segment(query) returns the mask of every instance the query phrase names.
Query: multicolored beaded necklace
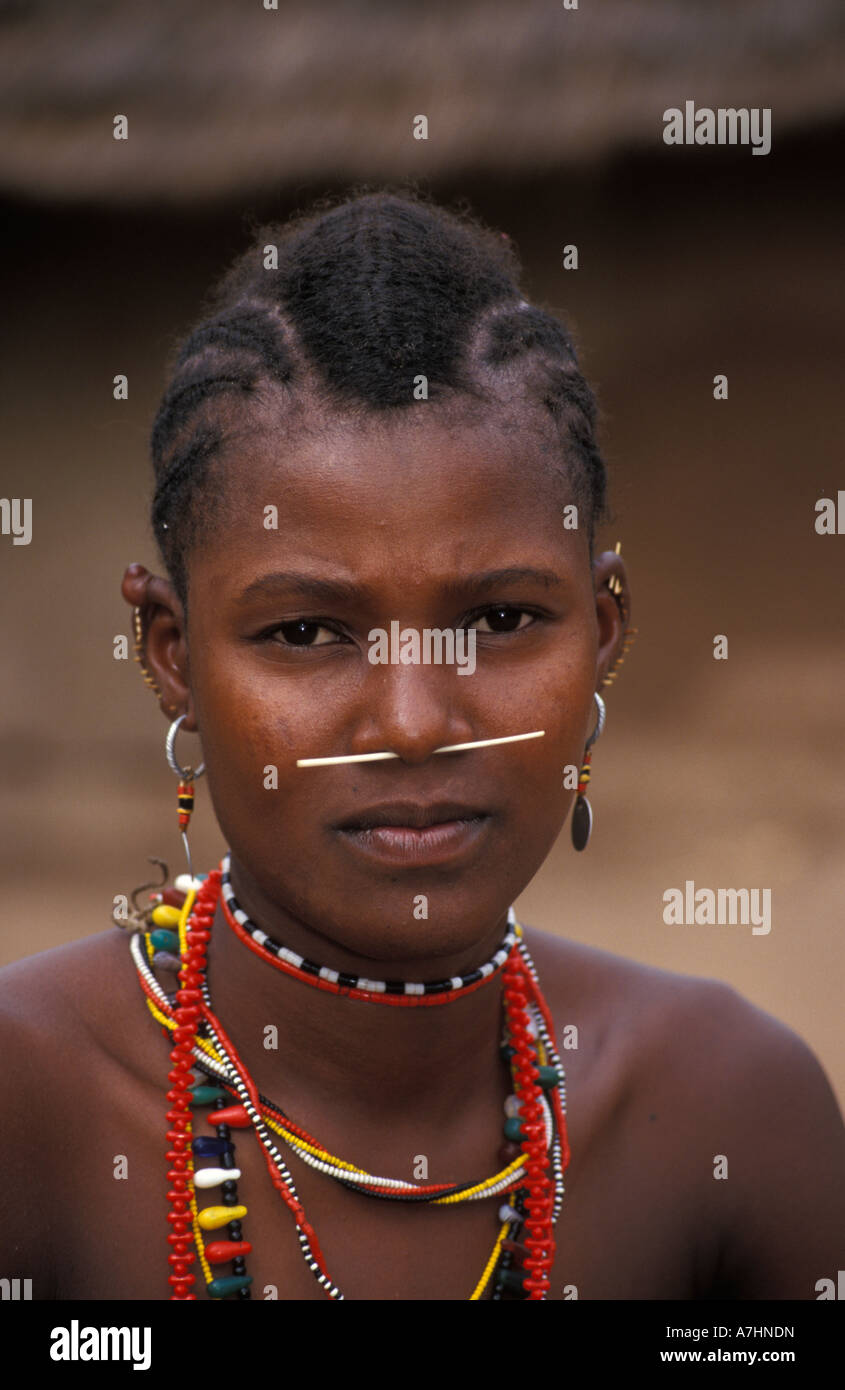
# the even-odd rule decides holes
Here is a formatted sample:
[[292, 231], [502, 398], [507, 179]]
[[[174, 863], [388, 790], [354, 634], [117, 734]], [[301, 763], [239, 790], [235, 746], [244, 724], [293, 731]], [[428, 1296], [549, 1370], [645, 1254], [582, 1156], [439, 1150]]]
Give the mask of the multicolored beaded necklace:
[[[561, 1208], [569, 1153], [565, 1114], [565, 1076], [553, 1040], [554, 1028], [523, 934], [511, 908], [508, 934], [490, 962], [465, 976], [410, 985], [400, 981], [372, 981], [326, 969], [278, 944], [252, 923], [233, 898], [227, 854], [219, 868], [200, 880], [177, 880], [177, 887], [154, 894], [150, 908], [137, 920], [130, 947], [151, 1014], [172, 1040], [167, 1138], [171, 1299], [192, 1300], [194, 1244], [210, 1298], [251, 1298], [245, 1257], [252, 1249], [241, 1228], [248, 1209], [239, 1204], [232, 1129], [253, 1128], [273, 1183], [291, 1213], [304, 1261], [329, 1299], [345, 1298], [328, 1273], [320, 1247], [274, 1136], [279, 1137], [301, 1160], [346, 1187], [372, 1198], [448, 1205], [511, 1194], [499, 1211], [500, 1227], [494, 1247], [470, 1299], [479, 1301], [492, 1286], [491, 1298], [546, 1299], [555, 1248], [553, 1230]], [[370, 1002], [403, 1006], [431, 1006], [464, 996], [502, 972], [505, 1030], [500, 1053], [510, 1069], [513, 1091], [505, 1104], [503, 1169], [479, 1183], [423, 1184], [377, 1176], [328, 1152], [281, 1108], [260, 1093], [213, 1009], [206, 978], [207, 950], [218, 899], [230, 928], [263, 960], [313, 986]], [[216, 1135], [193, 1137], [192, 1107], [216, 1106], [207, 1118]], [[171, 998], [160, 985], [150, 965], [179, 970], [180, 987]], [[222, 1203], [198, 1209], [196, 1191], [220, 1186]], [[204, 1243], [203, 1234], [225, 1228], [229, 1237]], [[231, 1275], [215, 1275], [213, 1267], [231, 1261]], [[214, 1159], [212, 1167], [194, 1168], [197, 1157]]]

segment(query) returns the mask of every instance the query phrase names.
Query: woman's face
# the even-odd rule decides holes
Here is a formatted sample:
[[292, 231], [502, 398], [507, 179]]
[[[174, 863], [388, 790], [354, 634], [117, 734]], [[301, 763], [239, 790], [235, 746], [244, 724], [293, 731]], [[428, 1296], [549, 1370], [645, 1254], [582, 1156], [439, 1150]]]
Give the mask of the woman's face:
[[[564, 506], [574, 500], [552, 468], [550, 438], [493, 414], [480, 423], [458, 425], [423, 404], [415, 414], [291, 435], [257, 422], [229, 442], [218, 477], [224, 480], [218, 521], [191, 551], [189, 599], [189, 710], [199, 730], [215, 812], [235, 860], [246, 906], [271, 905], [277, 926], [292, 918], [353, 952], [385, 963], [451, 956], [483, 939], [539, 868], [555, 840], [574, 794], [564, 786], [564, 768], [580, 763], [595, 717], [593, 694], [613, 660], [620, 634], [618, 610], [606, 587], [596, 599], [585, 530], [564, 527]], [[372, 629], [392, 630], [472, 628], [476, 661], [459, 664], [372, 663]], [[439, 802], [438, 820], [466, 822], [426, 836], [373, 830], [382, 820], [425, 819]], [[391, 760], [299, 768], [296, 759], [382, 751], [399, 754]], [[454, 753], [434, 753], [446, 745], [537, 731], [543, 738]]]

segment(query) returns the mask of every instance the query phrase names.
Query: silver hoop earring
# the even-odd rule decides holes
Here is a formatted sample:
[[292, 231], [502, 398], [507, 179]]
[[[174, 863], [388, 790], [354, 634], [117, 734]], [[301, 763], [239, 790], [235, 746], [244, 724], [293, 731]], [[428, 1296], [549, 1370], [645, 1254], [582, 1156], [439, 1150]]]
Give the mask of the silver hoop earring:
[[171, 770], [184, 781], [190, 781], [198, 778], [204, 774], [206, 765], [202, 761], [197, 768], [193, 769], [189, 766], [183, 769], [175, 759], [175, 743], [177, 734], [183, 722], [188, 717], [186, 712], [174, 720], [170, 726], [166, 738], [166, 758]]
[[205, 771], [204, 761], [195, 770], [189, 766], [184, 768], [175, 759], [175, 743], [177, 732], [188, 715], [182, 714], [170, 725], [166, 738], [166, 758], [171, 770], [180, 778], [177, 795], [178, 799], [178, 820], [190, 876], [194, 878], [187, 831], [194, 805], [194, 780], [202, 776]]
[[597, 709], [597, 720], [595, 728], [587, 741], [579, 781], [576, 800], [572, 815], [571, 832], [573, 846], [578, 851], [583, 851], [589, 842], [593, 823], [592, 809], [584, 792], [590, 780], [590, 767], [593, 747], [603, 731], [606, 720], [606, 710], [603, 698], [595, 691], [594, 698]]

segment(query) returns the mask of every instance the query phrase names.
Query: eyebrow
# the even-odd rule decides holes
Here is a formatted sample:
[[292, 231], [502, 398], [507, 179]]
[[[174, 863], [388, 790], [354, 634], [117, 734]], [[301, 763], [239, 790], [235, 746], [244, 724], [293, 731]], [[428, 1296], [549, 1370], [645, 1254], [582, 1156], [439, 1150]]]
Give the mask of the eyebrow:
[[[373, 598], [373, 590], [368, 586], [347, 580], [322, 578], [303, 572], [289, 571], [267, 573], [251, 583], [238, 596], [237, 603], [246, 603], [255, 597], [264, 595], [273, 596], [281, 591], [327, 602], [364, 600]], [[470, 596], [500, 586], [522, 583], [538, 583], [549, 589], [561, 585], [561, 578], [555, 571], [530, 567], [508, 567], [445, 580], [441, 588], [449, 595]]]
[[511, 567], [482, 572], [446, 581], [443, 586], [448, 593], [473, 594], [495, 587], [524, 583], [538, 583], [547, 588], [557, 587], [562, 583], [561, 577], [555, 571], [530, 567]]
[[258, 596], [266, 595], [271, 597], [282, 591], [329, 602], [370, 597], [369, 587], [345, 580], [330, 580], [303, 572], [285, 571], [268, 573], [253, 581], [241, 592], [236, 601], [240, 603], [245, 603]]

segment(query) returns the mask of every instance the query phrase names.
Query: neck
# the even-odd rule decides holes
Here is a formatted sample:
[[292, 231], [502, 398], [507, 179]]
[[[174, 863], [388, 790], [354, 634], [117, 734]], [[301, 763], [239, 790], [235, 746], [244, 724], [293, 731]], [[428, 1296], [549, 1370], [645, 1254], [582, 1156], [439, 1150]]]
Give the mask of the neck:
[[[451, 1123], [473, 1097], [494, 1097], [497, 1105], [510, 1088], [499, 1052], [502, 1030], [502, 978], [500, 972], [463, 997], [431, 1005], [394, 1005], [339, 996], [287, 974], [251, 951], [227, 922], [219, 902], [208, 953], [208, 981], [213, 1006], [261, 1092], [300, 1119], [330, 1108], [335, 1118], [346, 1116], [361, 1121], [402, 1123], [403, 1116], [418, 1123], [422, 1108], [430, 1122]], [[255, 923], [295, 951], [331, 968], [370, 978], [389, 977], [420, 981], [465, 973], [493, 957], [507, 930], [506, 915], [493, 924], [472, 955], [391, 963], [388, 969], [374, 967], [373, 961], [343, 947], [332, 948], [303, 923], [283, 915], [240, 878], [235, 865], [231, 878], [240, 905]]]

